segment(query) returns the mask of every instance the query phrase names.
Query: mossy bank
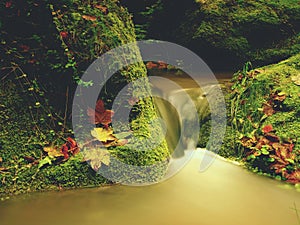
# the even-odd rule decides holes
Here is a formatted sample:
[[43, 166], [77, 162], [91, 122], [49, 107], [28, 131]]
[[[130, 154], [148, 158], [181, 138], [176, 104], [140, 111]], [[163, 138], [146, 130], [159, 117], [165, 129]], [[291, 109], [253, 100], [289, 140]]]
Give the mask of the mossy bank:
[[[80, 77], [90, 64], [98, 57], [113, 48], [135, 41], [136, 37], [130, 14], [116, 1], [110, 0], [100, 1], [81, 1], [45, 1], [41, 2], [37, 1], [12, 2], [1, 6], [1, 25], [2, 29], [1, 44], [1, 82], [0, 93], [1, 103], [0, 124], [0, 197], [32, 191], [96, 186], [106, 184], [111, 182], [98, 174], [90, 167], [82, 155], [73, 148], [76, 144], [72, 141], [73, 133], [70, 124], [72, 114], [70, 109], [75, 88], [79, 85], [83, 88], [87, 88], [92, 84], [80, 81]], [[151, 151], [140, 151], [136, 152], [134, 147], [111, 145], [109, 149], [121, 161], [135, 165], [148, 165], [158, 161], [166, 162], [169, 155], [165, 142], [163, 142]], [[143, 63], [137, 63], [121, 70], [113, 79], [109, 80], [106, 87], [110, 87], [111, 92], [106, 89], [100, 93], [99, 97], [103, 100], [106, 108], [110, 107], [117, 91], [128, 83], [138, 78], [146, 76], [146, 69]], [[143, 98], [134, 105], [134, 115], [131, 119], [131, 134], [138, 138], [147, 137], [151, 139], [151, 131], [146, 124], [157, 116], [151, 98]], [[135, 182], [154, 181], [163, 175], [164, 169], [160, 167], [159, 171], [151, 171], [146, 178], [136, 173]], [[149, 88], [146, 82], [135, 90], [140, 95], [148, 95]], [[102, 165], [107, 166], [104, 161], [96, 162], [92, 157], [93, 165], [97, 168]], [[29, 29], [25, 32], [18, 32], [14, 29], [22, 29], [22, 26]], [[161, 128], [153, 128], [158, 135]], [[43, 20], [39, 19], [38, 15], [43, 15]], [[112, 130], [104, 127], [108, 133]]]

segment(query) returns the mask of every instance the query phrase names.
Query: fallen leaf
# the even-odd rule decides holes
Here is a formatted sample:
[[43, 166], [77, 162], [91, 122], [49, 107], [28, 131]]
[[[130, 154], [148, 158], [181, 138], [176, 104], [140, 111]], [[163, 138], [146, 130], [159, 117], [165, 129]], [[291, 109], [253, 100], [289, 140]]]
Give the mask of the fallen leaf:
[[50, 157], [54, 157], [54, 158], [62, 156], [64, 156], [61, 151], [56, 148], [56, 147], [51, 145], [51, 146], [44, 147], [43, 149], [46, 153], [47, 151], [48, 156]]
[[104, 15], [108, 14], [108, 8], [106, 6], [96, 5], [95, 4], [95, 8], [100, 9], [98, 10], [102, 10], [101, 11]]
[[20, 48], [21, 48], [23, 52], [28, 52], [30, 49], [30, 47], [26, 45], [21, 45]]
[[61, 150], [60, 150], [64, 157], [64, 159], [68, 159], [69, 157], [69, 152], [68, 154], [69, 149], [67, 145], [67, 143], [66, 143], [62, 145]]
[[103, 164], [108, 166], [110, 163], [110, 155], [108, 151], [104, 149], [98, 148], [94, 148], [90, 149], [83, 151], [84, 156], [84, 160], [88, 162], [93, 169], [97, 172], [102, 165]]
[[113, 141], [117, 139], [111, 134], [113, 134], [113, 130], [111, 129], [98, 128], [94, 128], [91, 132], [91, 135], [97, 139], [98, 141], [103, 142]]
[[90, 122], [93, 124], [101, 124], [107, 127], [112, 121], [112, 117], [114, 114], [115, 113], [111, 110], [106, 110], [104, 106], [104, 102], [102, 100], [98, 100], [96, 104], [96, 106], [95, 110], [88, 108], [87, 113], [87, 114], [90, 118]]
[[300, 183], [300, 169], [298, 169], [296, 170], [290, 174], [286, 175], [287, 181], [288, 182], [293, 184], [297, 184]]
[[82, 18], [89, 21], [95, 21], [98, 19], [94, 16], [88, 15], [82, 15]]
[[146, 65], [147, 69], [151, 69], [159, 67], [158, 66], [158, 65], [150, 61], [151, 62], [147, 62]]
[[61, 30], [60, 35], [62, 38], [67, 38], [68, 36], [68, 32], [64, 31], [62, 31]]
[[272, 131], [273, 131], [273, 129], [272, 124], [269, 124], [265, 126], [262, 128], [263, 133], [268, 133]]
[[70, 152], [74, 155], [78, 153], [79, 152], [79, 148], [76, 142], [73, 138], [69, 137], [67, 139], [67, 145], [69, 149]]
[[275, 111], [271, 105], [267, 103], [266, 102], [263, 106], [263, 113], [268, 116], [270, 116], [274, 114], [275, 112]]

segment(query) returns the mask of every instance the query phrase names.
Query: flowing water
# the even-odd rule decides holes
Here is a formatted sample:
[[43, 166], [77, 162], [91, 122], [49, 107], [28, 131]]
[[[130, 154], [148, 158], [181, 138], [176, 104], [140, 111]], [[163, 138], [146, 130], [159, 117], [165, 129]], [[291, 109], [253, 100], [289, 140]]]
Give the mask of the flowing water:
[[[179, 173], [164, 182], [155, 185], [139, 187], [115, 185], [116, 186], [56, 192], [36, 193], [16, 197], [4, 202], [0, 203], [0, 225], [94, 225], [98, 224], [109, 225], [264, 225], [268, 224], [277, 225], [299, 225], [300, 203], [300, 193], [292, 187], [281, 182], [254, 174], [233, 163], [217, 157], [212, 165], [205, 172], [199, 172], [199, 166], [202, 160], [209, 160], [208, 157], [215, 158], [215, 155], [204, 150], [195, 150], [191, 160]], [[187, 85], [186, 88], [193, 88], [192, 84], [184, 78], [177, 78], [178, 82]]]

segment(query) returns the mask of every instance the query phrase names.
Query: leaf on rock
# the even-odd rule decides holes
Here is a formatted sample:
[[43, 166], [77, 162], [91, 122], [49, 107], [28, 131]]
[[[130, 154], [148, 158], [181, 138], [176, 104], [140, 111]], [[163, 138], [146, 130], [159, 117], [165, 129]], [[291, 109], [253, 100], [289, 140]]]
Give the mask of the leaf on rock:
[[82, 15], [82, 18], [89, 21], [95, 21], [98, 19], [94, 16], [88, 15]]
[[88, 107], [87, 114], [90, 118], [90, 122], [93, 124], [101, 124], [107, 126], [112, 121], [112, 117], [114, 114], [115, 113], [111, 110], [106, 110], [104, 106], [104, 102], [102, 100], [98, 100], [96, 104], [96, 106], [95, 110], [89, 108]]
[[296, 170], [290, 174], [286, 175], [287, 181], [288, 182], [293, 184], [297, 184], [300, 183], [300, 169], [298, 169]]
[[95, 4], [95, 8], [99, 9], [104, 15], [108, 14], [108, 8], [106, 6], [96, 5]]
[[263, 133], [268, 133], [272, 131], [273, 131], [273, 129], [272, 124], [269, 124], [265, 126], [262, 128]]
[[274, 114], [275, 112], [275, 111], [271, 105], [267, 103], [266, 102], [263, 106], [263, 113], [268, 116], [270, 116]]
[[110, 155], [108, 151], [100, 148], [93, 148], [91, 149], [90, 149], [83, 151], [84, 156], [84, 160], [90, 163], [90, 166], [97, 172], [102, 165], [103, 164], [108, 166], [110, 163]]
[[67, 139], [67, 144], [70, 152], [74, 155], [78, 153], [79, 152], [79, 148], [76, 142], [73, 138], [69, 137]]
[[43, 149], [46, 153], [47, 151], [48, 156], [51, 157], [55, 158], [57, 157], [64, 156], [60, 150], [58, 150], [55, 146], [49, 145], [51, 146], [45, 147]]
[[91, 132], [91, 135], [97, 139], [98, 141], [103, 142], [113, 141], [117, 139], [111, 134], [113, 134], [113, 130], [111, 129], [98, 128], [94, 128]]

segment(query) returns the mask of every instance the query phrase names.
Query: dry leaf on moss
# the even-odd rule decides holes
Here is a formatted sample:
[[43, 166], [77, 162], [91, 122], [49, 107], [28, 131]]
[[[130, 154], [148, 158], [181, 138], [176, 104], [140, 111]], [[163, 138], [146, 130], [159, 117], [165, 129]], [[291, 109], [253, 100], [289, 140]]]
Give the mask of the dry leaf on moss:
[[98, 128], [94, 128], [91, 132], [91, 135], [97, 139], [98, 141], [103, 142], [113, 141], [117, 139], [111, 134], [113, 134], [113, 130], [111, 129]]

